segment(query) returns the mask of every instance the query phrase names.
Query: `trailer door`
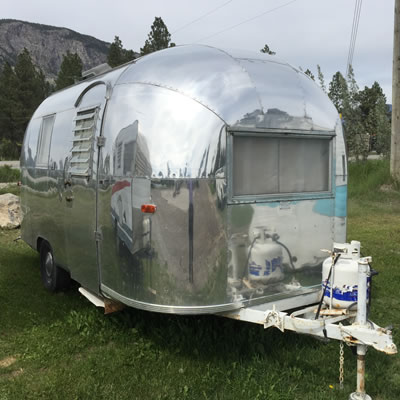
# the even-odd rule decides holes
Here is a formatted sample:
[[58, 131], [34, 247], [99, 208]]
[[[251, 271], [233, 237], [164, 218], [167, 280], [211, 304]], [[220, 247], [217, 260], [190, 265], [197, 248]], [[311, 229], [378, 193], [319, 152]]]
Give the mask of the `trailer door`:
[[96, 234], [96, 210], [97, 168], [100, 148], [98, 139], [101, 134], [101, 123], [105, 106], [107, 86], [102, 82], [95, 82], [83, 91], [75, 103], [76, 111], [72, 129], [72, 143], [64, 169], [64, 206], [66, 210], [65, 217], [67, 258], [71, 276], [83, 286], [97, 293], [99, 279], [98, 272]]

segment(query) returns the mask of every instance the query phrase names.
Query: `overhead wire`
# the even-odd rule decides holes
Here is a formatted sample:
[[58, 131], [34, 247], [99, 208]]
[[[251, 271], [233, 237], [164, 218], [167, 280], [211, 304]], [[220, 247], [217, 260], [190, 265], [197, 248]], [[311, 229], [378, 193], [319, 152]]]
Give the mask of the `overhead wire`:
[[225, 32], [235, 28], [244, 24], [248, 22], [252, 21], [265, 15], [287, 6], [297, 1], [298, 0], [291, 0], [291, 1], [276, 7], [268, 10], [260, 14], [254, 16], [239, 23], [235, 24], [215, 33], [208, 36], [202, 38], [192, 43], [197, 43], [201, 41], [206, 40]]
[[360, 17], [362, 4], [362, 0], [356, 0], [355, 3], [353, 18], [352, 29], [349, 48], [348, 56], [347, 61], [346, 76], [348, 76], [351, 67], [353, 63], [353, 60], [355, 47], [357, 36]]
[[359, 0], [355, 0], [355, 4], [353, 13], [353, 17], [351, 33], [350, 41], [349, 46], [347, 59], [346, 64], [346, 76], [348, 75], [350, 62], [351, 55], [352, 51], [354, 35], [356, 22], [356, 18], [359, 4]]
[[350, 66], [352, 66], [355, 47], [358, 29], [360, 14], [361, 10], [362, 0], [356, 0], [354, 14], [353, 19], [352, 32], [349, 50], [346, 75], [349, 75], [348, 74], [350, 70]]
[[193, 24], [210, 15], [216, 11], [224, 7], [233, 1], [234, 0], [230, 0], [211, 10], [197, 18], [189, 22], [172, 32], [171, 31], [171, 35]]

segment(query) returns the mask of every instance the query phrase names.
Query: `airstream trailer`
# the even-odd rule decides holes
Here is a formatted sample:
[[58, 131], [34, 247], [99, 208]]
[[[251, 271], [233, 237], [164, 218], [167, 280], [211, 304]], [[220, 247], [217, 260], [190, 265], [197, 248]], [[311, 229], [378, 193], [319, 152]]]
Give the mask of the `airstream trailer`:
[[41, 104], [34, 114], [27, 129], [21, 160], [22, 176], [23, 239], [32, 247], [41, 252], [42, 274], [45, 285], [52, 290], [62, 285], [66, 272], [91, 293], [113, 299], [130, 306], [162, 312], [183, 313], [217, 313], [278, 300], [304, 305], [316, 301], [321, 283], [322, 263], [327, 255], [320, 251], [346, 239], [346, 155], [341, 123], [336, 110], [328, 98], [309, 77], [275, 57], [251, 52], [224, 51], [206, 46], [190, 45], [163, 50], [53, 94]]
[[[222, 50], [206, 46], [188, 45], [162, 50], [53, 94], [39, 106], [28, 125], [22, 149], [21, 162], [22, 177], [21, 206], [23, 213], [22, 238], [40, 254], [42, 280], [48, 290], [63, 288], [71, 277], [81, 285], [80, 291], [96, 305], [120, 304], [153, 311], [180, 314], [216, 313], [251, 322], [343, 341], [350, 345], [357, 345], [358, 373], [357, 393], [365, 394], [364, 382], [365, 350], [368, 345], [389, 354], [397, 353], [390, 331], [367, 321], [369, 258], [361, 258], [359, 241], [345, 244], [347, 192], [346, 151], [340, 118], [330, 100], [309, 77], [277, 58], [260, 53]], [[320, 249], [333, 249], [331, 259]], [[301, 308], [289, 315], [283, 311]], [[344, 320], [357, 323], [342, 326]], [[358, 304], [357, 311], [353, 306], [355, 298]], [[320, 300], [318, 309], [312, 306]]]

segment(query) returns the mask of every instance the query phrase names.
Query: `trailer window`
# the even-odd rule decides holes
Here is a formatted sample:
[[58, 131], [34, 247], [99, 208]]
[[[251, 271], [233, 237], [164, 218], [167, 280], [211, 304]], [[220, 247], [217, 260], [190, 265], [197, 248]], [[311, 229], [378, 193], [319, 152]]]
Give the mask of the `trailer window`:
[[51, 115], [43, 118], [42, 121], [39, 135], [37, 151], [37, 156], [36, 165], [46, 167], [48, 166], [48, 162], [50, 146], [55, 117], [55, 115]]
[[133, 175], [134, 169], [134, 155], [135, 143], [134, 141], [130, 141], [124, 145], [124, 149], [123, 164], [124, 165], [123, 172], [124, 175]]
[[233, 192], [234, 196], [316, 192], [325, 192], [330, 190], [330, 139], [321, 138], [302, 138], [239, 136], [234, 136], [233, 141]]

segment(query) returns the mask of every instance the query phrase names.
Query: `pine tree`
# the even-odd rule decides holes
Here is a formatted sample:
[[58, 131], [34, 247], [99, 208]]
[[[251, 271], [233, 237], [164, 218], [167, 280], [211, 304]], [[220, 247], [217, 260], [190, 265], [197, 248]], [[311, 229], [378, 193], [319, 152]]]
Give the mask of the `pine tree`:
[[359, 89], [357, 84], [352, 66], [350, 65], [347, 77], [347, 89], [348, 87], [347, 97], [344, 102], [343, 117], [345, 121], [347, 143], [350, 153], [355, 156], [357, 161], [360, 157], [366, 159], [369, 152], [369, 137], [365, 128], [360, 108], [359, 95]]
[[127, 50], [123, 48], [122, 42], [118, 36], [115, 36], [113, 43], [110, 46], [108, 55], [107, 59], [107, 63], [112, 67], [116, 67], [130, 61], [134, 59], [135, 57], [133, 50]]
[[17, 82], [16, 76], [10, 64], [6, 62], [0, 75], [0, 159], [17, 159], [19, 154], [17, 146], [13, 142], [14, 133], [16, 129], [16, 111], [18, 108], [18, 104], [15, 89]]
[[334, 75], [329, 85], [329, 90], [328, 95], [341, 115], [345, 132], [347, 146], [351, 155], [355, 157], [357, 161], [361, 157], [365, 158], [368, 156], [369, 148], [369, 142], [367, 132], [363, 123], [363, 119], [360, 107], [358, 86], [354, 74], [352, 67], [350, 65], [347, 81], [339, 71]]
[[[32, 62], [29, 52], [25, 48], [18, 56], [14, 70], [10, 65], [6, 63], [0, 77], [0, 133], [2, 141], [2, 148], [6, 147], [11, 152], [9, 142], [13, 146], [12, 148], [14, 153], [18, 155], [26, 127], [34, 111], [49, 93], [49, 85], [46, 81], [43, 72], [35, 67]], [[1, 156], [9, 158], [9, 153]], [[7, 141], [7, 146], [3, 145]]]
[[6, 62], [0, 75], [0, 140], [4, 139], [8, 139], [13, 137], [13, 133], [15, 129], [14, 112], [16, 108], [17, 99], [15, 92], [15, 88], [17, 85], [17, 81], [16, 76], [10, 64]]
[[382, 154], [386, 157], [390, 156], [391, 136], [391, 127], [387, 113], [387, 109], [386, 105], [385, 96], [383, 96], [378, 99], [374, 111], [376, 123], [376, 142], [375, 149], [378, 154]]
[[273, 51], [272, 51], [266, 43], [262, 49], [260, 49], [260, 52], [271, 55], [275, 55], [277, 53]]
[[305, 75], [309, 76], [311, 79], [315, 81], [315, 77], [311, 71], [311, 70], [307, 68], [307, 69], [305, 72], [304, 71]]
[[339, 71], [334, 74], [330, 83], [329, 84], [329, 90], [328, 95], [338, 111], [338, 112], [342, 114], [344, 109], [344, 105], [348, 103], [348, 96], [349, 96], [347, 83], [345, 79]]
[[156, 51], [170, 47], [174, 47], [175, 45], [174, 43], [170, 43], [171, 39], [171, 35], [169, 32], [167, 27], [163, 21], [161, 17], [156, 17], [151, 27], [151, 30], [145, 42], [144, 47], [140, 49], [141, 55], [145, 55]]
[[374, 82], [370, 89], [366, 86], [363, 90], [358, 92], [358, 99], [360, 103], [360, 107], [363, 117], [363, 118], [367, 118], [369, 114], [373, 111], [379, 99], [383, 97], [386, 100], [384, 93], [378, 82]]
[[326, 86], [323, 73], [322, 72], [320, 65], [317, 65], [318, 76], [318, 80], [321, 88], [326, 94]]
[[67, 53], [63, 55], [63, 59], [60, 68], [56, 81], [56, 90], [59, 90], [71, 85], [72, 85], [81, 78], [82, 72], [82, 61], [77, 53], [70, 53], [68, 50]]
[[369, 133], [373, 141], [372, 145], [377, 152], [381, 154], [388, 155], [390, 148], [390, 123], [387, 115], [386, 104], [386, 98], [378, 82], [374, 82], [371, 88], [366, 87], [358, 93], [358, 98], [364, 127], [365, 131]]

